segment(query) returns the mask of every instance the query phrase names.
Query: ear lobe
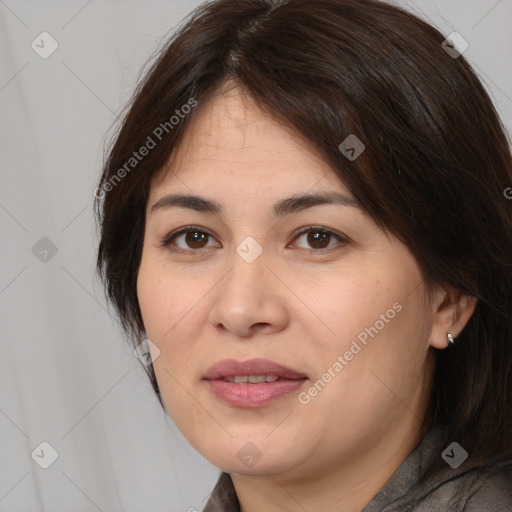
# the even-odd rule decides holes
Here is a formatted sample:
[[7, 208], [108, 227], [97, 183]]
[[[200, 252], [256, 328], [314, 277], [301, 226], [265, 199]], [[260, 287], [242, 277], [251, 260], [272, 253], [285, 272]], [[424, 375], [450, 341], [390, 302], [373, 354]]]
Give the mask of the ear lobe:
[[455, 341], [464, 328], [474, 312], [478, 298], [466, 294], [460, 290], [456, 289], [451, 289], [442, 291], [440, 302], [438, 302], [437, 311], [434, 311], [434, 316], [431, 333], [429, 339], [430, 346], [439, 349], [445, 349], [448, 345], [448, 334], [451, 333]]

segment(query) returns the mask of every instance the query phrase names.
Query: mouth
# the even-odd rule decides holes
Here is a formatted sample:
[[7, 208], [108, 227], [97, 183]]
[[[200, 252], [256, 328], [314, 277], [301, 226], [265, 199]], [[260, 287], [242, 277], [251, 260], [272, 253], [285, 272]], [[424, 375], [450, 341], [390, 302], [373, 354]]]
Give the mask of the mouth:
[[258, 375], [247, 375], [227, 376], [222, 379], [227, 382], [231, 382], [237, 384], [252, 384], [269, 383], [277, 381], [290, 380], [299, 380], [297, 379], [288, 379], [281, 377], [277, 375], [265, 374]]
[[300, 389], [308, 379], [305, 374], [266, 359], [254, 359], [243, 362], [230, 359], [220, 361], [211, 367], [203, 377], [214, 395], [230, 405], [238, 407], [260, 407], [271, 403], [280, 398]]
[[267, 359], [253, 359], [246, 361], [238, 361], [234, 359], [224, 359], [211, 366], [204, 376], [205, 380], [233, 379], [229, 382], [244, 383], [251, 383], [256, 384], [264, 382], [272, 382], [278, 380], [295, 380], [307, 378], [305, 374]]

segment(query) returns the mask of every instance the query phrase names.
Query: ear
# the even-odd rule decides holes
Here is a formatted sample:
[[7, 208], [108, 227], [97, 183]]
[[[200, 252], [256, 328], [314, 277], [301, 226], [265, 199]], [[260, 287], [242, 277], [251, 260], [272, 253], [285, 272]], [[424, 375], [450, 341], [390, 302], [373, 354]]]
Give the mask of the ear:
[[453, 288], [447, 290], [441, 288], [432, 307], [434, 308], [434, 314], [432, 328], [428, 343], [434, 348], [443, 349], [448, 346], [448, 341], [447, 334], [450, 333], [455, 340], [464, 328], [474, 312], [477, 300], [477, 298], [466, 294], [463, 291]]

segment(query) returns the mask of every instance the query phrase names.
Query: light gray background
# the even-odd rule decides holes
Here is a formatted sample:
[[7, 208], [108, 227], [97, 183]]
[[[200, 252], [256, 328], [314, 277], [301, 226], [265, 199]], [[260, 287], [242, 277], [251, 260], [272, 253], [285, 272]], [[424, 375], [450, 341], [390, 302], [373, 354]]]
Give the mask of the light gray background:
[[[99, 176], [107, 132], [131, 94], [142, 65], [197, 2], [180, 0], [156, 1], [42, 1], [0, 0], [0, 166], [2, 179], [0, 193], [0, 225], [3, 251], [0, 272], [1, 355], [0, 360], [0, 512], [55, 511], [167, 511], [201, 510], [220, 472], [191, 448], [171, 420], [162, 413], [141, 365], [107, 313], [102, 290], [94, 275], [96, 236], [92, 212], [93, 191]], [[512, 0], [472, 0], [442, 1], [418, 0], [407, 5], [447, 35], [456, 29], [470, 44], [465, 54], [483, 79], [509, 131], [512, 124]], [[60, 46], [48, 59], [42, 59], [30, 46], [42, 31], [50, 32]], [[42, 469], [30, 456], [43, 440], [51, 444], [59, 456], [48, 469]], [[42, 237], [48, 237], [57, 248], [57, 254], [42, 263], [31, 250]]]

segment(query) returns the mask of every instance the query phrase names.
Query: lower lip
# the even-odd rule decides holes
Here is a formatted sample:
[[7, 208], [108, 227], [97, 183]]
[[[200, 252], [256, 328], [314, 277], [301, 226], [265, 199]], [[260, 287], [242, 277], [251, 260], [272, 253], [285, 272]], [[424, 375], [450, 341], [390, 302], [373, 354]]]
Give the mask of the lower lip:
[[294, 380], [280, 380], [268, 383], [249, 384], [241, 383], [233, 383], [222, 380], [207, 380], [211, 390], [216, 396], [231, 405], [241, 407], [247, 407], [251, 408], [260, 407], [271, 403], [279, 398], [296, 391], [303, 386], [307, 378]]

